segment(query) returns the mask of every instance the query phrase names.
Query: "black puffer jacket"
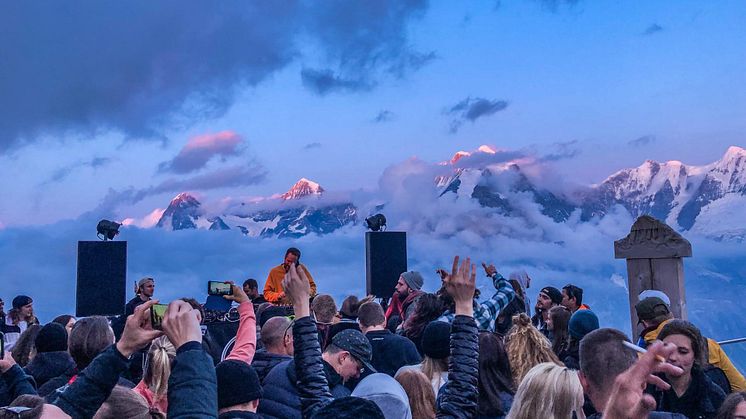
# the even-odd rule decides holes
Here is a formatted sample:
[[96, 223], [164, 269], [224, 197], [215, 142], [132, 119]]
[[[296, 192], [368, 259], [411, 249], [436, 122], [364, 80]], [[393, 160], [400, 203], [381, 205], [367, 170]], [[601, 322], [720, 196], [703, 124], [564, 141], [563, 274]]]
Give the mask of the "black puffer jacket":
[[293, 334], [295, 351], [294, 356], [296, 374], [298, 378], [298, 391], [301, 402], [303, 417], [309, 418], [324, 405], [333, 399], [325, 374], [321, 354], [321, 350], [317, 335], [316, 323], [309, 317], [304, 317], [296, 320], [293, 326]]
[[66, 351], [55, 351], [51, 352], [44, 352], [38, 353], [24, 369], [26, 373], [34, 378], [37, 384], [37, 388], [42, 386], [51, 379], [59, 376], [67, 371], [75, 368], [75, 364], [70, 354]]
[[441, 390], [438, 399], [437, 418], [472, 418], [477, 414], [478, 400], [478, 329], [473, 317], [459, 315], [454, 318], [451, 328], [449, 371], [448, 380]]
[[251, 364], [257, 373], [262, 384], [269, 372], [277, 365], [285, 361], [291, 360], [292, 357], [285, 355], [281, 355], [268, 352], [264, 349], [261, 349], [256, 352]]

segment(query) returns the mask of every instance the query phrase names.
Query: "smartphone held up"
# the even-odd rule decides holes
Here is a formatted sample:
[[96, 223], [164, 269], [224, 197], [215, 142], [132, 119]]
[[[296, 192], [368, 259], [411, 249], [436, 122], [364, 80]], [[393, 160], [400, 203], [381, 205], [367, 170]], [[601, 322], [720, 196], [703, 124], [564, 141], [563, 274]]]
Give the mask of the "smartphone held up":
[[229, 295], [233, 295], [233, 291], [232, 284], [224, 282], [216, 281], [208, 281], [208, 295], [218, 296]]
[[167, 304], [155, 304], [150, 308], [151, 322], [151, 327], [156, 330], [162, 330], [162, 325], [163, 319], [166, 313], [168, 306]]

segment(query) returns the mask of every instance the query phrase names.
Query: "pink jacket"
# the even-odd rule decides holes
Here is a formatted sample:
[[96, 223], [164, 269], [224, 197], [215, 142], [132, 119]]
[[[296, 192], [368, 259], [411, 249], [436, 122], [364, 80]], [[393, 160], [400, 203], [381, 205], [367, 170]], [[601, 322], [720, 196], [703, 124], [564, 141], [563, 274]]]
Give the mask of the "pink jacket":
[[242, 302], [238, 307], [239, 317], [239, 326], [236, 337], [236, 341], [231, 351], [225, 360], [239, 360], [251, 365], [256, 349], [256, 320], [253, 305], [250, 301]]

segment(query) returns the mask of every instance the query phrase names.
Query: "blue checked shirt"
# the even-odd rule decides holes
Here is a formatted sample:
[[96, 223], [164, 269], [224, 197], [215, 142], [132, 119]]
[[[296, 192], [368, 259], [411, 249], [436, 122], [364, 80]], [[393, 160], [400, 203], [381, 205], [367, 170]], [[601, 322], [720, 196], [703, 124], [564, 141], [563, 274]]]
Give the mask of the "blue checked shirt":
[[[489, 299], [480, 303], [475, 298], [473, 302], [474, 312], [474, 318], [479, 329], [495, 331], [495, 320], [500, 312], [511, 302], [515, 295], [515, 292], [511, 284], [499, 273], [495, 273], [492, 277], [494, 286], [497, 292]], [[442, 316], [436, 320], [452, 323], [456, 314], [448, 309]]]

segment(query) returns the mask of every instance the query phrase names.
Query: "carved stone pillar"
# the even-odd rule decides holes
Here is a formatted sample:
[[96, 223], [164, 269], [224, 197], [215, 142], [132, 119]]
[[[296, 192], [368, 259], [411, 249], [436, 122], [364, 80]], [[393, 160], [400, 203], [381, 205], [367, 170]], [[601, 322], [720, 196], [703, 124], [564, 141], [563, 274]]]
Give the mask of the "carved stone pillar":
[[650, 216], [644, 215], [636, 220], [627, 236], [614, 242], [615, 259], [627, 259], [629, 295], [629, 303], [633, 337], [637, 336], [637, 317], [634, 307], [638, 301], [638, 294], [644, 290], [651, 289], [662, 291], [671, 299], [671, 311], [676, 318], [687, 319], [687, 314], [684, 282], [683, 257], [691, 257], [692, 253], [691, 244], [668, 225]]

